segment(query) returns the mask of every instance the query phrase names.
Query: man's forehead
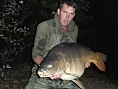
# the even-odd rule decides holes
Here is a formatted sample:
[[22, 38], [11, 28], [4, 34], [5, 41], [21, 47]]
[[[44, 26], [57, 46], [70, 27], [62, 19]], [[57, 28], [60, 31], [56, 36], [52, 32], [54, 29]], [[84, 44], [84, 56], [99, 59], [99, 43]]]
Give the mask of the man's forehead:
[[70, 6], [65, 3], [64, 3], [62, 8], [65, 7], [70, 7], [74, 9], [76, 9], [72, 7], [74, 6]]
[[61, 9], [63, 9], [61, 10], [72, 12], [70, 13], [75, 13], [75, 8], [73, 8], [73, 7], [66, 4], [65, 3]]

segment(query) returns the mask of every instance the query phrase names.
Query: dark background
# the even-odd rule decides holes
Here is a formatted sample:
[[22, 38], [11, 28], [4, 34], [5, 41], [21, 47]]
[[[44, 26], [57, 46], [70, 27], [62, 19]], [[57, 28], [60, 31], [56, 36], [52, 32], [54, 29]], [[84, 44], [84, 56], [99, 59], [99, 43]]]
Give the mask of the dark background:
[[91, 39], [90, 44], [88, 44], [91, 48], [97, 51], [100, 51], [106, 54], [108, 58], [107, 62], [106, 63], [107, 70], [106, 73], [107, 74], [111, 76], [116, 80], [118, 81], [118, 66], [117, 68], [118, 64], [118, 57], [117, 59], [118, 53], [118, 30], [117, 32], [118, 28], [118, 8], [117, 3], [118, 1], [116, 0], [91, 0], [90, 9], [90, 13], [92, 13], [94, 17], [94, 18], [90, 25], [90, 28], [93, 28], [94, 30], [92, 33], [87, 36], [86, 36], [85, 40], [87, 39]]

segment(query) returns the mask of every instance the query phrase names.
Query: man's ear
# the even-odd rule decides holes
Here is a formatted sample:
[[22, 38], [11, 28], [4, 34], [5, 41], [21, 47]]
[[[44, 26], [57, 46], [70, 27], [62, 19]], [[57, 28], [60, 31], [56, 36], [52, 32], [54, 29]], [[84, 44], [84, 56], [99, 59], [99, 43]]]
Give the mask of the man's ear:
[[57, 14], [60, 15], [60, 9], [58, 7], [57, 12]]

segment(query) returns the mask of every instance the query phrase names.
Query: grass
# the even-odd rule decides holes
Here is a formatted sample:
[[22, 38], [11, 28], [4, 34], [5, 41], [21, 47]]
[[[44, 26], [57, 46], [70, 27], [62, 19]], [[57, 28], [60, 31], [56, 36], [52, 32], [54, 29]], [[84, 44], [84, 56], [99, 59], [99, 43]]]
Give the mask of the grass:
[[[4, 77], [0, 77], [0, 89], [24, 89], [26, 85], [27, 84], [30, 77], [31, 72], [31, 68], [32, 68], [34, 64], [31, 62], [26, 62], [18, 64], [17, 64], [12, 67], [11, 69], [7, 69], [3, 70], [5, 74], [5, 76]], [[86, 70], [84, 74], [80, 79], [81, 83], [82, 82], [86, 89], [118, 89], [118, 82], [117, 82], [108, 76], [104, 73], [95, 68], [93, 68], [95, 67], [91, 65], [91, 67], [87, 69]]]
[[26, 63], [25, 61], [25, 63], [14, 65], [11, 69], [7, 69], [3, 70], [5, 74], [5, 76], [1, 78], [0, 79], [0, 89], [24, 89], [24, 87], [25, 87], [27, 83], [29, 78], [30, 78], [31, 70], [31, 69], [33, 65], [33, 63]]

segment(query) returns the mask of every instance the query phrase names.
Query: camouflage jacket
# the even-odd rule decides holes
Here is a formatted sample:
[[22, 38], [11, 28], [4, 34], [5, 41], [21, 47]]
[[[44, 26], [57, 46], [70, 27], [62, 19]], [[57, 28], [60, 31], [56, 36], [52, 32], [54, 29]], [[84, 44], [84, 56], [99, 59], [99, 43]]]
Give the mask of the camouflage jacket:
[[54, 15], [54, 19], [48, 20], [41, 23], [37, 26], [37, 29], [35, 37], [34, 46], [32, 50], [32, 58], [35, 59], [35, 57], [39, 56], [37, 55], [43, 55], [41, 56], [45, 57], [49, 50], [56, 45], [63, 42], [76, 42], [78, 33], [78, 28], [74, 21], [70, 21], [72, 22], [68, 25], [68, 29], [67, 31], [63, 29], [59, 20], [57, 13]]

